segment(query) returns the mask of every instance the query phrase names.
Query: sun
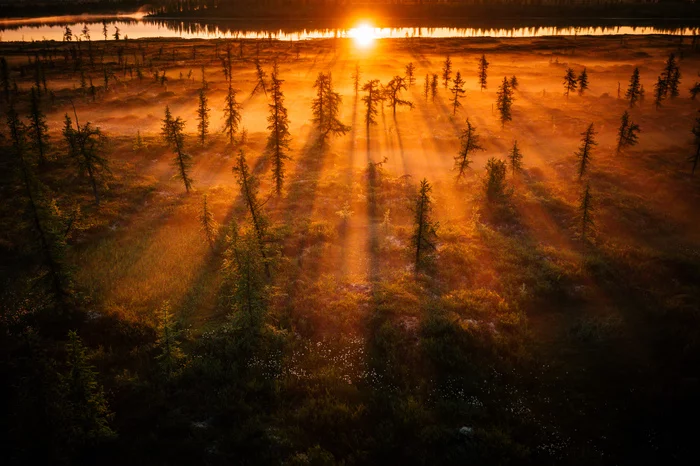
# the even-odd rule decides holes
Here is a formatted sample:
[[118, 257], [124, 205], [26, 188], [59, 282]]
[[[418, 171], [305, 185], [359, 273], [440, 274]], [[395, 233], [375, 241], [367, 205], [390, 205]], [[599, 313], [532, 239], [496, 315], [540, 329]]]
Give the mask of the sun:
[[371, 46], [374, 42], [376, 38], [375, 28], [372, 27], [366, 23], [362, 23], [356, 27], [349, 30], [348, 36], [353, 39], [356, 45], [361, 48], [367, 48]]

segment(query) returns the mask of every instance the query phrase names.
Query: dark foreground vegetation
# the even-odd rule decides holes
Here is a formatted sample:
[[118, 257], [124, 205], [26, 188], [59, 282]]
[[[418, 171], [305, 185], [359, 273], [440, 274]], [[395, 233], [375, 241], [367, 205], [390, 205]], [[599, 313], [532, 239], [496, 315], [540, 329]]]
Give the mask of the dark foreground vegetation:
[[[124, 40], [117, 33], [68, 30], [64, 43], [3, 44], [0, 48], [0, 104], [3, 114], [0, 161], [0, 442], [4, 464], [279, 464], [298, 465], [369, 464], [690, 464], [695, 460], [700, 358], [700, 259], [698, 231], [700, 122], [697, 118], [698, 44], [677, 38], [537, 39], [530, 41], [388, 41], [382, 54], [357, 58], [345, 42], [209, 41]], [[302, 105], [308, 110], [304, 124], [293, 121]]]

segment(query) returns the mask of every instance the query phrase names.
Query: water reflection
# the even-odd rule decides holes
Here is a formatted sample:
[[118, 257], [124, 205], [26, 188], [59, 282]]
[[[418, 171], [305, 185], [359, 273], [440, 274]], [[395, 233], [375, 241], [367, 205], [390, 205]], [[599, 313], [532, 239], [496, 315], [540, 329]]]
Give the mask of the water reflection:
[[290, 41], [329, 38], [352, 38], [359, 47], [367, 47], [377, 39], [398, 38], [476, 38], [483, 37], [506, 38], [520, 38], [552, 36], [603, 35], [644, 35], [655, 34], [678, 35], [696, 35], [700, 29], [696, 26], [677, 26], [667, 23], [660, 25], [645, 25], [630, 24], [629, 20], [619, 19], [620, 24], [563, 26], [559, 25], [529, 26], [419, 27], [373, 27], [363, 24], [352, 27], [314, 27], [313, 23], [299, 24], [288, 22], [282, 25], [256, 24], [249, 21], [239, 21], [203, 23], [195, 21], [154, 19], [133, 15], [115, 17], [87, 16], [58, 17], [18, 20], [0, 20], [0, 41], [34, 41], [49, 40], [62, 41], [66, 25], [71, 27], [76, 35], [86, 24], [95, 37], [102, 28], [102, 23], [106, 22], [110, 31], [118, 27], [122, 36], [134, 39], [163, 37], [168, 38], [197, 39], [231, 38], [238, 39], [272, 39]]

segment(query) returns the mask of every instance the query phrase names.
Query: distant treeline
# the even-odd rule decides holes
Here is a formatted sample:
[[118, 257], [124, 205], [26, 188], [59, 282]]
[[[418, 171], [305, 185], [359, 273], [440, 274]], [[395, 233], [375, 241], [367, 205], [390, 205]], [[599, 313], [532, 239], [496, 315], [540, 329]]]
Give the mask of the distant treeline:
[[107, 0], [106, 0], [0, 0], [0, 17], [28, 17], [83, 14], [104, 14], [145, 10], [155, 16], [219, 19], [232, 18], [269, 18], [290, 19], [323, 18], [346, 18], [360, 15], [378, 18], [418, 18], [422, 20], [450, 18], [454, 19], [463, 18], [498, 20], [528, 17], [547, 18], [653, 18], [658, 19], [681, 18], [685, 20], [700, 18], [700, 2], [693, 0]]
[[219, 18], [258, 17], [312, 18], [323, 17], [344, 17], [361, 14], [387, 18], [423, 18], [487, 17], [491, 19], [512, 18], [527, 16], [548, 17], [585, 15], [595, 17], [640, 17], [647, 18], [700, 17], [700, 4], [694, 1], [672, 0], [505, 0], [379, 0], [375, 1], [359, 0], [153, 0], [151, 4], [151, 13], [162, 16], [215, 17]]
[[128, 12], [132, 13], [144, 8], [146, 5], [154, 3], [146, 0], [0, 0], [0, 18], [53, 16], [60, 15], [101, 14], [108, 14]]

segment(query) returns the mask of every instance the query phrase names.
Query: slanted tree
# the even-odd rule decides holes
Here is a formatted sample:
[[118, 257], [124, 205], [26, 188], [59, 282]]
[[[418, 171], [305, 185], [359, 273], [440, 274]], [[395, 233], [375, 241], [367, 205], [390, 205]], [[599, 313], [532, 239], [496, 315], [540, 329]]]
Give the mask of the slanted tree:
[[184, 151], [184, 130], [185, 122], [179, 117], [174, 119], [168, 106], [166, 106], [165, 115], [161, 131], [162, 136], [164, 140], [175, 154], [175, 158], [173, 164], [176, 169], [176, 177], [180, 178], [183, 182], [187, 193], [191, 191], [193, 180], [190, 178], [189, 173], [191, 166], [191, 156]]
[[443, 64], [442, 73], [443, 84], [445, 89], [447, 89], [451, 80], [452, 68], [452, 63], [451, 59], [449, 55], [447, 55], [445, 60]]
[[575, 155], [579, 160], [579, 166], [578, 171], [579, 179], [583, 177], [590, 163], [590, 158], [593, 147], [597, 145], [595, 138], [596, 133], [594, 129], [594, 125], [592, 122], [582, 134], [581, 145]]
[[587, 72], [586, 68], [584, 67], [583, 71], [582, 71], [577, 80], [578, 86], [578, 91], [579, 95], [583, 95], [586, 90], [588, 89], [589, 83]]
[[66, 444], [75, 449], [82, 449], [86, 445], [91, 445], [116, 437], [115, 433], [108, 424], [112, 416], [101, 385], [98, 380], [98, 374], [90, 363], [86, 348], [75, 331], [70, 331], [65, 345], [66, 361], [66, 372], [60, 375], [60, 403], [64, 417], [62, 423], [66, 429]]
[[203, 86], [199, 91], [199, 96], [197, 112], [199, 138], [201, 146], [205, 145], [206, 139], [208, 135], [210, 122], [210, 110], [208, 104], [208, 100], [205, 89]]
[[506, 122], [512, 121], [512, 107], [514, 96], [508, 80], [505, 76], [497, 93], [497, 107], [499, 114], [499, 118], [503, 128]]
[[564, 77], [565, 94], [568, 100], [570, 92], [575, 91], [577, 87], [578, 82], [574, 71], [572, 68], [568, 68]]
[[588, 237], [591, 235], [594, 227], [594, 223], [592, 215], [593, 214], [592, 197], [590, 191], [590, 184], [587, 182], [582, 194], [579, 206], [580, 226], [580, 236], [582, 241], [586, 242]]
[[29, 128], [30, 130], [30, 136], [34, 147], [39, 157], [40, 162], [44, 163], [46, 160], [46, 153], [48, 146], [48, 128], [45, 116], [41, 109], [38, 93], [33, 86], [31, 90], [30, 111], [28, 118], [30, 122]]
[[431, 84], [431, 96], [432, 102], [435, 102], [435, 100], [438, 94], [438, 76], [437, 74], [433, 74]]
[[638, 142], [638, 136], [637, 134], [640, 130], [639, 125], [630, 120], [629, 114], [626, 110], [621, 117], [621, 123], [618, 131], [617, 148], [618, 155], [625, 147], [635, 146]]
[[514, 74], [510, 79], [510, 86], [513, 91], [515, 91], [518, 89], [519, 83], [517, 78]]
[[108, 40], [108, 30], [107, 23], [108, 22], [104, 21], [102, 23], [102, 31], [105, 42], [106, 41]]
[[516, 140], [513, 145], [513, 146], [508, 155], [508, 161], [510, 165], [513, 177], [515, 177], [516, 172], [521, 172], [523, 168], [522, 162], [523, 156], [519, 148]]
[[277, 65], [275, 64], [271, 78], [271, 84], [270, 89], [272, 102], [268, 106], [270, 113], [267, 120], [270, 132], [267, 143], [266, 152], [272, 161], [272, 172], [275, 191], [278, 196], [281, 195], [285, 175], [284, 162], [290, 158], [288, 154], [290, 148], [291, 136], [289, 132], [289, 122], [287, 109], [284, 105], [284, 96], [281, 85], [284, 81], [279, 78]]
[[70, 27], [69, 26], [65, 26], [63, 38], [65, 42], [71, 42], [73, 37], [72, 31]]
[[700, 82], [695, 82], [695, 83], [690, 89], [690, 93], [692, 101], [693, 100], [695, 100], [697, 95], [700, 93]]
[[384, 98], [379, 88], [379, 80], [370, 80], [363, 85], [362, 90], [367, 93], [362, 99], [366, 108], [365, 115], [365, 119], [367, 138], [368, 145], [369, 147], [370, 131], [370, 125], [376, 124], [376, 117], [378, 113], [377, 107], [379, 103], [381, 103]]
[[258, 58], [255, 59], [256, 72], [257, 80], [256, 85], [251, 93], [251, 97], [257, 94], [261, 89], [264, 93], [267, 97], [267, 88], [266, 79], [267, 75], [263, 69]]
[[404, 78], [396, 75], [387, 85], [384, 89], [384, 97], [389, 103], [392, 109], [394, 118], [396, 115], [396, 110], [397, 106], [408, 106], [409, 108], [413, 108], [413, 103], [407, 100], [401, 99], [400, 94], [403, 91], [408, 89]]
[[7, 123], [11, 145], [11, 152], [15, 160], [27, 200], [32, 227], [32, 234], [36, 235], [43, 264], [48, 270], [53, 296], [57, 305], [61, 309], [65, 304], [70, 292], [70, 281], [62, 264], [65, 246], [65, 228], [57, 228], [55, 219], [51, 209], [46, 208], [48, 203], [42, 195], [41, 185], [35, 176], [27, 148], [26, 135], [26, 128], [14, 107], [14, 103], [11, 100], [7, 112]]
[[492, 157], [487, 161], [486, 168], [486, 175], [483, 182], [485, 194], [488, 201], [492, 203], [496, 203], [505, 199], [509, 194], [506, 188], [506, 173], [507, 167], [505, 161]]
[[361, 71], [359, 65], [360, 64], [355, 64], [355, 69], [352, 75], [353, 89], [354, 87], [355, 95], [356, 100], [359, 94], [360, 87]]
[[691, 174], [694, 174], [698, 165], [700, 161], [700, 117], [698, 117], [691, 131], [694, 137], [694, 143], [696, 147], [695, 154], [690, 156], [688, 159], [692, 164], [692, 169]]
[[263, 210], [263, 203], [258, 198], [259, 182], [256, 176], [251, 173], [245, 157], [245, 153], [240, 149], [233, 171], [240, 188], [243, 199], [251, 218], [251, 222], [253, 227], [258, 249], [263, 260], [266, 276], [270, 278], [270, 271], [266, 246], [268, 239], [268, 220]]
[[642, 90], [640, 82], [640, 77], [639, 68], [635, 68], [632, 74], [628, 88], [625, 94], [625, 98], [630, 101], [630, 107], [634, 107], [638, 101], [642, 99]]
[[482, 56], [479, 60], [478, 65], [478, 80], [481, 91], [487, 88], [487, 76], [489, 63], [483, 53]]
[[476, 128], [468, 119], [466, 120], [467, 128], [462, 133], [460, 137], [461, 144], [459, 152], [457, 156], [455, 156], [455, 164], [454, 168], [457, 172], [457, 180], [461, 179], [465, 174], [472, 161], [470, 157], [476, 151], [481, 151], [485, 150], [481, 145], [479, 136], [476, 132]]
[[406, 67], [405, 74], [405, 80], [408, 87], [409, 89], [415, 82], [415, 67], [411, 61]]
[[424, 98], [426, 102], [428, 101], [428, 97], [430, 92], [430, 78], [429, 74], [425, 74], [424, 89]]
[[113, 36], [113, 37], [115, 41], [119, 41], [120, 39], [120, 31], [119, 27], [115, 26], [115, 30]]
[[425, 177], [421, 182], [415, 203], [414, 212], [414, 231], [412, 235], [411, 240], [415, 256], [415, 268], [417, 272], [423, 267], [436, 249], [437, 231], [439, 227], [439, 223], [432, 220], [433, 202], [431, 198], [432, 187]]
[[203, 197], [203, 204], [202, 211], [199, 218], [202, 232], [203, 232], [210, 247], [213, 250], [216, 238], [216, 230], [219, 228], [214, 218], [213, 214], [209, 208], [207, 200], [207, 196], [206, 193]]
[[107, 140], [106, 136], [102, 133], [99, 127], [95, 127], [89, 122], [81, 126], [76, 116], [76, 127], [74, 128], [70, 117], [66, 113], [63, 134], [69, 148], [69, 156], [74, 159], [81, 174], [87, 173], [89, 181], [93, 191], [96, 205], [100, 205], [100, 196], [98, 185], [103, 183], [107, 176], [111, 173], [108, 160], [104, 155], [106, 151]]
[[241, 121], [240, 106], [236, 100], [237, 91], [233, 89], [231, 81], [229, 81], [227, 94], [225, 99], [224, 112], [224, 133], [228, 136], [230, 145], [234, 145], [235, 136], [237, 132]]
[[456, 115], [457, 108], [461, 107], [461, 103], [459, 102], [459, 98], [463, 96], [466, 92], [463, 87], [465, 83], [462, 77], [460, 71], [457, 71], [456, 76], [453, 82], [453, 86], [451, 90], [453, 94], [453, 115]]
[[342, 123], [338, 118], [342, 101], [341, 95], [333, 90], [331, 73], [319, 73], [318, 77], [314, 85], [316, 89], [317, 96], [312, 103], [313, 122], [317, 125], [323, 142], [330, 135], [341, 135], [348, 132], [350, 128]]

